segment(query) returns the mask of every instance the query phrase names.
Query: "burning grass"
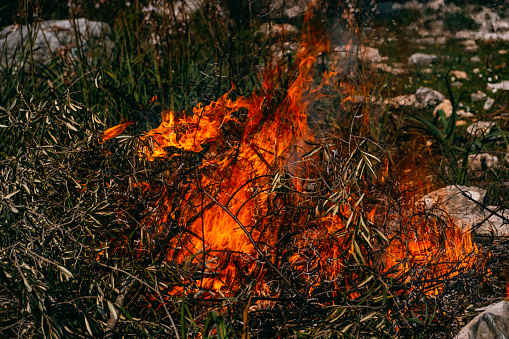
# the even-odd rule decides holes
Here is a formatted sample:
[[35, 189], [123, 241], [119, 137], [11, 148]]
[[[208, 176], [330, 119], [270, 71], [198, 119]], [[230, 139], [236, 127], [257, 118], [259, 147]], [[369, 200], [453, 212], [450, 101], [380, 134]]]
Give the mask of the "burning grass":
[[[335, 307], [345, 299], [361, 303], [372, 298], [387, 304], [388, 296], [437, 296], [443, 291], [445, 282], [478, 264], [479, 252], [469, 235], [456, 228], [452, 221], [411, 216], [401, 225], [392, 228], [396, 236], [383, 232], [374, 223], [376, 206], [368, 213], [364, 202], [370, 194], [369, 183], [377, 174], [375, 168], [380, 159], [370, 151], [366, 139], [350, 135], [349, 142], [333, 137], [316, 139], [307, 127], [307, 107], [322, 97], [321, 90], [326, 86], [340, 88], [333, 80], [337, 72], [333, 69], [318, 77], [312, 68], [318, 56], [329, 51], [329, 42], [308, 23], [312, 15], [311, 10], [307, 15], [301, 46], [295, 63], [298, 69], [282, 98], [273, 97], [283, 68], [266, 69], [262, 88], [246, 98], [229, 99], [235, 88], [211, 104], [197, 106], [188, 114], [177, 120], [174, 112], [164, 112], [162, 124], [141, 137], [144, 144], [139, 150], [140, 156], [154, 162], [157, 158], [180, 164], [177, 170], [165, 178], [167, 187], [149, 207], [150, 214], [141, 221], [150, 236], [138, 250], [150, 254], [156, 252], [155, 260], [176, 265], [182, 269], [180, 281], [164, 291], [171, 296], [206, 301], [216, 301], [218, 296], [238, 299], [241, 295], [264, 302], [252, 307], [261, 310], [272, 310], [278, 301], [290, 300], [291, 310], [302, 310], [298, 303], [312, 301], [321, 307]], [[389, 314], [379, 310], [363, 317], [358, 321], [381, 325], [390, 319]], [[291, 325], [292, 332], [319, 322], [318, 328], [329, 322], [319, 312], [317, 317], [310, 315], [303, 326]], [[193, 168], [183, 176], [177, 174], [186, 164], [181, 157], [199, 155]], [[344, 332], [361, 333], [361, 329], [350, 325], [343, 328]], [[160, 191], [160, 187], [145, 183], [144, 191]], [[278, 336], [289, 331], [274, 328], [271, 333]]]
[[[3, 154], [2, 225], [6, 226], [1, 259], [2, 294], [8, 306], [1, 318], [14, 318], [13, 324], [3, 321], [2, 333], [13, 334], [16, 330], [56, 337], [72, 335], [95, 337], [112, 334], [190, 338], [225, 337], [241, 338], [312, 337], [406, 337], [431, 333], [450, 334], [454, 301], [446, 300], [454, 293], [469, 293], [476, 282], [483, 281], [485, 258], [469, 236], [456, 228], [452, 222], [416, 210], [405, 190], [417, 184], [406, 179], [382, 146], [374, 142], [369, 132], [373, 121], [383, 120], [368, 101], [356, 102], [355, 94], [367, 95], [374, 90], [369, 82], [357, 84], [333, 66], [338, 64], [316, 9], [310, 9], [304, 24], [302, 42], [292, 63], [278, 64], [269, 59], [259, 86], [250, 94], [242, 97], [237, 86], [218, 98], [182, 112], [164, 111], [160, 126], [136, 135], [129, 121], [98, 133], [101, 122], [91, 109], [70, 100], [70, 94], [52, 101], [32, 101], [19, 93], [21, 99], [2, 111]], [[321, 129], [322, 123], [309, 124], [318, 104], [321, 110], [339, 111], [334, 122], [350, 128]], [[12, 147], [21, 134], [20, 151]]]

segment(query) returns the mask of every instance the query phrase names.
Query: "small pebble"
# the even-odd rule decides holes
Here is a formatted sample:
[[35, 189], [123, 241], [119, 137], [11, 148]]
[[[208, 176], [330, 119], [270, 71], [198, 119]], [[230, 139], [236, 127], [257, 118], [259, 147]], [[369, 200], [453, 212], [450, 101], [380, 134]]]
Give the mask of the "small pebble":
[[483, 110], [488, 110], [492, 108], [492, 107], [495, 102], [495, 100], [491, 98], [488, 97], [484, 104], [483, 108], [485, 109]]

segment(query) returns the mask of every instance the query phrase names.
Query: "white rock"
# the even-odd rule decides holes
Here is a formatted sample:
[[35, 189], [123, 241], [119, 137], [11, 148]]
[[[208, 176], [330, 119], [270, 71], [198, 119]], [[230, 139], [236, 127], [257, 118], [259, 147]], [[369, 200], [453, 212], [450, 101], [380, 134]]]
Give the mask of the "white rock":
[[485, 207], [483, 202], [486, 190], [476, 187], [468, 187], [457, 185], [451, 185], [432, 192], [426, 195], [417, 202], [417, 206], [427, 212], [431, 213], [437, 217], [442, 219], [451, 218], [455, 225], [465, 230], [469, 230], [476, 234], [503, 236], [509, 236], [509, 210], [501, 209], [495, 206], [491, 206]]
[[509, 31], [499, 31], [493, 32], [482, 29], [479, 31], [462, 30], [456, 33], [455, 36], [458, 39], [471, 39], [487, 41], [490, 40], [494, 40], [509, 41]]
[[465, 46], [465, 51], [470, 52], [476, 52], [479, 48], [480, 47], [476, 44], [475, 40], [473, 40], [469, 39], [471, 40], [466, 40], [461, 43]]
[[497, 90], [509, 90], [509, 81], [505, 80], [498, 83], [491, 83], [487, 85], [488, 90], [492, 90], [490, 91]]
[[383, 57], [379, 54], [379, 50], [378, 49], [367, 46], [361, 46], [359, 54], [360, 59], [363, 61], [368, 61], [376, 63], [380, 63], [381, 61], [386, 60], [389, 58], [387, 57]]
[[469, 339], [473, 338], [480, 339], [488, 339], [505, 338], [509, 337], [509, 302], [505, 301], [500, 301], [485, 308], [483, 312], [479, 314], [464, 327], [460, 331], [453, 339]]
[[501, 19], [499, 15], [490, 9], [485, 7], [483, 7], [481, 11], [471, 16], [481, 27], [477, 32], [471, 32], [472, 39], [493, 40], [498, 40], [509, 41], [509, 19], [507, 18]]
[[273, 24], [265, 23], [263, 24], [262, 24], [257, 32], [258, 34], [262, 34], [266, 36], [276, 37], [284, 35], [289, 35], [296, 34], [300, 31], [294, 26], [289, 24]]
[[414, 40], [413, 43], [415, 43], [417, 45], [434, 45], [436, 42], [435, 38], [431, 36], [427, 36], [429, 37], [419, 38]]
[[486, 192], [486, 190], [475, 187], [468, 187], [457, 185], [450, 185], [432, 192], [426, 195], [417, 202], [418, 206], [422, 208], [426, 211], [432, 212], [439, 217], [449, 216], [459, 223], [459, 226], [469, 229], [472, 225], [472, 222], [469, 218], [474, 214], [481, 214], [481, 209], [480, 204], [482, 203]]
[[466, 112], [465, 110], [458, 110], [457, 113], [458, 117], [465, 118], [471, 118], [475, 116], [474, 114], [470, 112]]
[[424, 5], [420, 3], [416, 0], [411, 0], [413, 1], [408, 1], [404, 3], [403, 7], [404, 9], [415, 10], [420, 10], [422, 9]]
[[488, 110], [492, 108], [492, 107], [495, 102], [495, 100], [491, 98], [488, 97], [485, 102], [483, 108], [484, 110]]
[[485, 97], [486, 99], [486, 94], [479, 90], [475, 93], [472, 93], [471, 96], [471, 100], [474, 102], [482, 101]]
[[486, 136], [494, 125], [494, 123], [490, 121], [479, 121], [470, 125], [466, 130], [467, 133], [477, 138], [478, 137]]
[[306, 12], [304, 11], [303, 10], [303, 6], [297, 5], [286, 8], [284, 8], [284, 13], [287, 17], [291, 18], [295, 18], [299, 16], [301, 16]]
[[411, 106], [416, 104], [417, 103], [416, 96], [413, 94], [409, 95], [403, 95], [392, 98], [390, 102], [393, 106], [397, 107], [402, 106]]
[[427, 66], [431, 64], [437, 57], [436, 55], [430, 55], [422, 53], [415, 53], [409, 57], [408, 62], [409, 64], [413, 64], [423, 66]]
[[499, 15], [490, 9], [483, 7], [481, 11], [471, 16], [480, 26], [478, 31], [463, 30], [456, 33], [456, 38], [461, 39], [490, 40], [498, 40], [509, 41], [509, 19], [507, 18], [501, 19]]
[[481, 62], [481, 60], [479, 56], [474, 56], [472, 57], [471, 57], [470, 61], [474, 63]]
[[444, 0], [435, 0], [430, 2], [429, 2], [426, 7], [433, 10], [437, 11], [446, 7]]
[[509, 30], [509, 19], [501, 19], [499, 15], [492, 10], [484, 6], [481, 11], [473, 15], [472, 18], [475, 22], [481, 25], [480, 31], [493, 32]]
[[509, 236], [509, 209], [498, 208], [497, 206], [488, 206], [487, 209], [483, 210], [480, 215], [476, 216], [474, 220], [476, 226], [473, 230], [474, 234], [485, 235], [489, 235], [502, 236], [506, 237]]
[[397, 67], [390, 66], [384, 63], [373, 63], [372, 65], [377, 68], [385, 72], [391, 73], [395, 75], [398, 75], [407, 73], [407, 71], [405, 68]]
[[[107, 49], [113, 48], [113, 43], [108, 37], [110, 30], [108, 25], [104, 22], [92, 21], [82, 18], [74, 20], [60, 20], [44, 21], [31, 25], [31, 31], [33, 35], [34, 52], [33, 55], [35, 62], [45, 64], [52, 61], [60, 49], [64, 47], [69, 49], [74, 52], [76, 44], [76, 35], [78, 35], [82, 41], [86, 42], [83, 48], [91, 48], [104, 45]], [[0, 59], [0, 63], [7, 62], [10, 66], [14, 59], [19, 57], [22, 49], [21, 42], [28, 42], [28, 31], [27, 26], [12, 25], [5, 28], [0, 32]], [[70, 57], [78, 55], [74, 53], [70, 53]], [[76, 27], [77, 34], [73, 31]], [[30, 67], [29, 62], [26, 66]]]
[[474, 154], [468, 155], [468, 168], [473, 171], [477, 171], [484, 170], [498, 166], [499, 162], [499, 160], [497, 156], [492, 155], [488, 153], [477, 153], [479, 154]]
[[403, 5], [399, 4], [401, 3], [395, 2], [392, 7], [393, 12], [394, 11], [398, 11], [402, 9], [403, 9]]
[[424, 107], [430, 104], [432, 105], [436, 104], [445, 100], [445, 96], [439, 92], [434, 90], [430, 88], [421, 86], [416, 92], [415, 95], [419, 105], [422, 107]]

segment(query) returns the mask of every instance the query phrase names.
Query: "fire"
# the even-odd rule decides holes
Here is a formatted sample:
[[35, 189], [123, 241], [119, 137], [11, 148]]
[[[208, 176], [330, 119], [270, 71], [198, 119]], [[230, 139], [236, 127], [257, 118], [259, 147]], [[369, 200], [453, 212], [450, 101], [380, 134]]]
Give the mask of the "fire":
[[117, 136], [123, 132], [127, 126], [128, 126], [134, 123], [132, 122], [127, 122], [110, 128], [103, 132], [103, 133], [99, 141], [101, 143], [103, 143]]
[[[362, 199], [351, 192], [332, 192], [337, 195], [344, 194], [348, 203], [340, 207], [331, 206], [327, 212], [316, 211], [299, 214], [290, 210], [293, 206], [305, 206], [305, 198], [293, 195], [291, 207], [276, 200], [273, 196], [289, 187], [303, 193], [302, 181], [287, 173], [290, 166], [295, 172], [307, 170], [305, 164], [296, 165], [290, 161], [302, 158], [304, 147], [292, 147], [312, 138], [307, 122], [309, 105], [324, 96], [321, 91], [324, 86], [333, 85], [336, 73], [332, 70], [325, 73], [318, 84], [314, 81], [314, 65], [317, 57], [330, 51], [330, 44], [323, 33], [305, 23], [301, 45], [297, 55], [298, 74], [279, 101], [276, 92], [282, 68], [277, 66], [266, 71], [262, 88], [249, 96], [235, 98], [235, 87], [214, 102], [194, 107], [191, 115], [164, 111], [162, 124], [141, 137], [144, 144], [139, 151], [141, 156], [149, 160], [164, 159], [170, 161], [186, 152], [203, 153], [196, 176], [175, 186], [181, 194], [179, 205], [175, 205], [172, 193], [165, 194], [151, 207], [150, 214], [142, 221], [154, 242], [158, 239], [169, 239], [163, 255], [166, 260], [179, 265], [189, 274], [181, 277], [181, 285], [167, 289], [167, 294], [193, 293], [197, 295], [232, 295], [244, 286], [240, 284], [248, 278], [256, 282], [254, 289], [259, 295], [273, 296], [274, 289], [270, 282], [281, 278], [295, 294], [310, 293], [327, 281], [338, 289], [349, 284], [348, 275], [343, 275], [348, 259], [353, 257], [360, 267], [372, 264], [363, 258], [364, 250], [351, 234], [360, 231], [351, 226], [373, 223], [376, 210], [372, 210], [365, 221], [358, 205]], [[472, 266], [451, 267], [452, 263], [465, 261], [466, 253], [477, 252], [469, 236], [451, 228], [439, 233], [433, 223], [424, 220], [414, 230], [393, 241], [389, 248], [385, 266], [396, 270], [398, 275], [408, 275], [406, 281], [411, 284], [416, 266], [432, 267], [432, 271], [416, 273], [423, 279], [431, 281], [452, 271]], [[299, 274], [292, 279], [306, 283], [307, 289], [303, 293], [285, 275], [281, 266], [283, 259]], [[105, 141], [121, 133], [129, 122], [107, 130], [101, 139]], [[388, 179], [389, 165], [386, 161], [381, 183]], [[278, 249], [283, 240], [293, 242], [291, 247]], [[158, 190], [145, 183], [140, 183], [144, 190]], [[371, 240], [362, 232], [366, 244], [371, 245]], [[428, 285], [437, 294], [441, 287]], [[310, 10], [305, 20], [308, 24], [312, 16]], [[143, 241], [140, 241], [140, 253], [144, 251]], [[350, 96], [354, 97], [353, 89], [349, 87]], [[305, 221], [312, 216], [312, 222]]]
[[[444, 289], [444, 282], [449, 280], [461, 273], [484, 265], [480, 250], [473, 241], [470, 230], [459, 227], [454, 219], [444, 212], [443, 216], [436, 216], [423, 209], [420, 202], [415, 198], [432, 191], [432, 186], [429, 173], [425, 170], [428, 166], [425, 159], [413, 159], [401, 164], [399, 180], [402, 192], [406, 192], [403, 197], [408, 203], [404, 210], [396, 215], [388, 214], [388, 219], [393, 222], [391, 232], [396, 233], [386, 251], [385, 265], [389, 273], [393, 272], [393, 276], [402, 277], [406, 285], [404, 289], [408, 292], [415, 288], [429, 296], [439, 295]], [[387, 175], [388, 165], [382, 175]]]
[[[201, 269], [203, 276], [189, 291], [206, 290], [229, 293], [237, 288], [235, 279], [240, 276], [255, 276], [261, 281], [266, 273], [275, 248], [281, 236], [280, 231], [276, 226], [281, 220], [266, 218], [272, 186], [271, 176], [279, 171], [283, 172], [290, 147], [312, 137], [308, 134], [307, 117], [307, 105], [321, 97], [320, 89], [333, 79], [335, 72], [328, 72], [318, 86], [313, 86], [313, 66], [318, 56], [329, 51], [330, 46], [323, 34], [318, 34], [306, 25], [298, 56], [298, 75], [290, 86], [281, 102], [275, 102], [274, 93], [282, 70], [279, 66], [266, 72], [262, 90], [244, 98], [231, 99], [235, 88], [211, 104], [195, 106], [190, 117], [176, 118], [176, 112], [165, 112], [160, 126], [150, 131], [141, 138], [148, 144], [140, 150], [141, 154], [150, 160], [161, 158], [170, 159], [177, 155], [177, 149], [192, 152], [201, 152], [206, 143], [209, 147], [206, 158], [201, 165], [202, 175], [194, 181], [185, 184], [187, 191], [179, 222], [188, 224], [188, 231], [178, 239], [173, 241], [166, 255], [168, 259], [183, 263], [188, 267], [204, 265]], [[175, 216], [171, 214], [171, 200], [160, 202], [152, 215], [143, 222], [148, 225], [164, 225]], [[229, 147], [224, 130], [239, 134], [233, 147]], [[164, 233], [165, 228], [156, 226], [155, 238]], [[295, 257], [289, 260], [297, 266], [299, 258]], [[197, 215], [201, 216], [189, 224], [189, 220]], [[272, 271], [278, 272], [278, 267], [271, 267]], [[292, 184], [300, 186], [295, 179]], [[172, 148], [175, 153], [167, 153]], [[260, 292], [267, 288], [259, 287]], [[312, 16], [310, 11], [306, 20]]]
[[394, 239], [387, 251], [387, 258], [386, 263], [387, 267], [396, 270], [396, 274], [405, 278], [405, 282], [408, 286], [407, 292], [419, 284], [418, 289], [428, 295], [438, 295], [443, 289], [443, 281], [451, 279], [463, 271], [472, 269], [479, 258], [479, 249], [472, 241], [470, 231], [466, 232], [456, 227], [451, 219], [444, 221], [448, 224], [443, 225], [443, 221], [432, 217], [416, 215], [405, 221], [409, 229], [399, 237]]

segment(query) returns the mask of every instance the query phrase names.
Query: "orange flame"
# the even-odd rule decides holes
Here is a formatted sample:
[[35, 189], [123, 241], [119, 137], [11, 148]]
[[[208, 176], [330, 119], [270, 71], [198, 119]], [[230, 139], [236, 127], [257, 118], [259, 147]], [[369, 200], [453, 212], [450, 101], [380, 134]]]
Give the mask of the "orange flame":
[[438, 295], [443, 289], [443, 281], [450, 279], [459, 274], [459, 272], [471, 269], [479, 258], [479, 249], [472, 241], [470, 231], [466, 232], [456, 227], [452, 219], [447, 220], [448, 225], [441, 229], [438, 220], [431, 218], [424, 218], [415, 215], [406, 224], [414, 224], [401, 237], [394, 239], [387, 251], [386, 265], [390, 269], [396, 269], [397, 275], [406, 276], [405, 281], [410, 287], [419, 284], [419, 289], [428, 295]]
[[[149, 145], [140, 150], [141, 154], [151, 160], [158, 158], [171, 158], [175, 154], [168, 154], [168, 148], [194, 152], [202, 152], [204, 143], [211, 145], [207, 153], [207, 160], [202, 163], [202, 168], [207, 169], [200, 179], [187, 184], [189, 189], [185, 199], [187, 206], [183, 206], [182, 216], [184, 221], [203, 214], [188, 226], [188, 232], [169, 246], [178, 250], [169, 250], [167, 257], [191, 267], [194, 263], [206, 263], [200, 285], [187, 290], [194, 291], [201, 289], [232, 291], [235, 277], [252, 275], [261, 280], [265, 274], [265, 265], [256, 262], [258, 256], [253, 239], [261, 252], [270, 253], [280, 237], [280, 231], [265, 216], [272, 185], [268, 177], [283, 167], [289, 147], [308, 137], [307, 114], [308, 105], [322, 96], [320, 89], [334, 79], [334, 72], [328, 72], [319, 85], [313, 87], [313, 66], [317, 56], [329, 51], [329, 43], [322, 34], [318, 34], [309, 25], [305, 25], [301, 46], [297, 56], [298, 76], [289, 87], [283, 100], [278, 104], [274, 98], [274, 93], [281, 70], [278, 66], [266, 72], [261, 92], [244, 98], [229, 99], [234, 88], [216, 101], [205, 106], [200, 104], [194, 107], [192, 116], [177, 119], [175, 112], [165, 112], [160, 126], [148, 132], [143, 138]], [[147, 225], [164, 225], [171, 217], [171, 201], [161, 201], [157, 212], [144, 221]], [[223, 133], [224, 128], [242, 131], [236, 147], [223, 147], [227, 142]], [[160, 226], [154, 234], [165, 233], [164, 226]], [[249, 237], [239, 225], [249, 229]], [[298, 265], [299, 258], [294, 258], [292, 262]], [[223, 206], [229, 209], [232, 215], [225, 212]], [[305, 20], [312, 16], [310, 11]], [[206, 191], [205, 195], [199, 192]]]
[[134, 123], [132, 122], [127, 122], [110, 128], [103, 132], [102, 136], [99, 139], [99, 143], [104, 143], [104, 142], [113, 138], [117, 136], [123, 132], [127, 126], [128, 126]]

